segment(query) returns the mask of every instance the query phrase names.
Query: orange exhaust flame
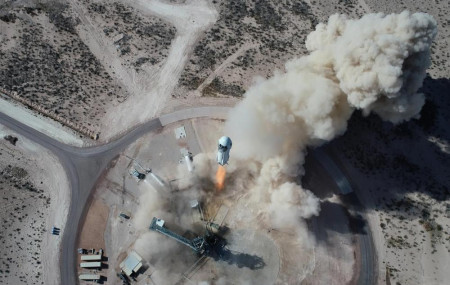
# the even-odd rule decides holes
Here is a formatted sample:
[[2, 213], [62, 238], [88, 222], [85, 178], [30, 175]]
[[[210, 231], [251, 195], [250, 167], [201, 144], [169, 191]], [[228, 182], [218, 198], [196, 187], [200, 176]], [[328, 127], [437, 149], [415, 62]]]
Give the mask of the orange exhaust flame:
[[222, 166], [220, 164], [216, 173], [216, 189], [220, 191], [221, 190], [224, 188], [224, 184], [226, 175], [226, 168]]

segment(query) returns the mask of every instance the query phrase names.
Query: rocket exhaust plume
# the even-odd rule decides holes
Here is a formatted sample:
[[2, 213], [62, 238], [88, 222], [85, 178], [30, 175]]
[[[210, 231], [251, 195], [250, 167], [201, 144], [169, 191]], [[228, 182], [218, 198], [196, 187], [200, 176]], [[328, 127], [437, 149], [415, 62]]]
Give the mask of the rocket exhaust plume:
[[424, 95], [418, 92], [430, 63], [430, 46], [437, 32], [435, 20], [429, 14], [404, 12], [397, 14], [368, 14], [359, 19], [348, 19], [346, 15], [333, 14], [326, 24], [320, 23], [307, 37], [306, 46], [310, 54], [290, 61], [285, 65], [286, 73], [278, 72], [268, 80], [261, 79], [246, 91], [245, 98], [230, 112], [224, 131], [235, 140], [234, 157], [242, 162], [255, 162], [260, 164], [255, 189], [251, 189], [262, 209], [266, 210], [274, 223], [285, 222], [290, 226], [298, 224], [298, 220], [318, 213], [319, 203], [313, 194], [296, 183], [298, 176], [302, 174], [306, 146], [318, 146], [344, 133], [347, 127], [347, 122], [354, 110], [359, 109], [366, 115], [373, 112], [385, 120], [395, 123], [417, 118], [424, 103]]
[[[261, 80], [248, 89], [243, 100], [230, 111], [224, 132], [234, 139], [232, 164], [228, 170], [233, 177], [233, 185], [245, 185], [247, 203], [258, 209], [258, 216], [263, 223], [278, 227], [302, 228], [303, 219], [319, 213], [321, 201], [310, 192], [297, 183], [302, 173], [306, 147], [320, 145], [344, 133], [347, 127], [347, 121], [357, 108], [365, 114], [375, 113], [385, 120], [397, 123], [417, 117], [424, 103], [424, 95], [418, 92], [430, 63], [430, 46], [437, 32], [436, 23], [432, 16], [424, 13], [411, 13], [406, 11], [399, 14], [368, 14], [359, 19], [349, 19], [344, 15], [335, 14], [330, 17], [327, 23], [320, 23], [307, 37], [306, 44], [309, 54], [287, 62], [285, 73], [279, 72], [267, 80]], [[208, 159], [197, 159], [195, 178], [209, 178], [211, 166]], [[217, 189], [221, 190], [224, 186], [226, 171], [223, 166], [219, 166], [215, 179]]]
[[226, 170], [224, 166], [220, 165], [219, 165], [217, 170], [215, 178], [216, 178], [216, 184], [215, 182], [216, 188], [219, 192], [220, 191], [224, 188], [225, 179], [226, 175]]
[[[403, 12], [399, 14], [368, 14], [359, 19], [349, 19], [344, 15], [332, 15], [326, 24], [322, 23], [307, 37], [306, 44], [309, 54], [286, 63], [286, 73], [279, 72], [267, 80], [261, 80], [248, 89], [243, 100], [229, 113], [224, 132], [233, 138], [233, 159], [228, 167], [229, 176], [233, 175], [233, 186], [247, 191], [240, 201], [245, 200], [247, 215], [242, 215], [239, 219], [273, 228], [294, 229], [301, 241], [309, 241], [304, 219], [319, 214], [320, 200], [298, 184], [298, 176], [302, 175], [306, 147], [320, 145], [344, 133], [347, 127], [347, 121], [357, 108], [365, 114], [375, 113], [385, 120], [397, 123], [417, 117], [424, 103], [424, 95], [417, 92], [420, 87], [430, 64], [430, 46], [436, 34], [436, 23], [432, 16], [422, 13]], [[141, 229], [147, 229], [149, 221], [155, 213], [168, 218], [185, 218], [189, 216], [167, 211], [162, 215], [164, 204], [154, 191], [148, 191], [146, 199], [142, 201], [135, 221], [143, 221]], [[195, 159], [193, 188], [198, 187], [202, 179], [211, 180], [212, 159], [203, 154]], [[141, 248], [150, 251], [147, 257], [159, 255], [161, 241], [157, 240], [152, 244], [148, 244], [146, 239], [142, 239]], [[219, 166], [215, 180], [217, 189], [223, 189], [226, 172], [224, 166]], [[175, 249], [169, 244], [165, 250]], [[171, 264], [163, 268], [172, 268]], [[182, 199], [184, 206], [187, 199]]]
[[436, 34], [436, 23], [432, 16], [424, 13], [412, 14], [406, 11], [399, 14], [368, 14], [357, 20], [349, 19], [344, 15], [335, 14], [330, 17], [327, 24], [321, 23], [307, 36], [306, 45], [311, 54], [289, 61], [286, 65], [286, 73], [277, 73], [269, 80], [261, 80], [247, 90], [244, 99], [230, 113], [224, 131], [236, 140], [234, 154], [239, 159], [251, 159], [264, 162], [271, 158], [280, 157], [283, 161], [283, 173], [294, 175], [301, 173], [295, 169], [295, 165], [303, 164], [301, 151], [308, 145], [315, 146], [344, 133], [347, 126], [347, 121], [355, 109], [361, 109], [365, 115], [373, 112], [379, 115], [382, 119], [397, 123], [417, 117], [424, 103], [424, 94], [417, 93], [426, 75], [426, 70], [430, 64], [430, 46]]

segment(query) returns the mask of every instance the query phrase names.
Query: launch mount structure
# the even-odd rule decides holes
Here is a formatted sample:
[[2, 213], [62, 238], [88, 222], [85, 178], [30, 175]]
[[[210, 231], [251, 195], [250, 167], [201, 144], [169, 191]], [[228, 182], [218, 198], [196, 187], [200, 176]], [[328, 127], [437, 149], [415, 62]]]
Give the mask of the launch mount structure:
[[191, 240], [186, 238], [171, 231], [163, 226], [164, 225], [164, 221], [155, 217], [154, 217], [150, 225], [149, 229], [160, 233], [181, 243], [189, 247], [193, 250], [198, 253], [203, 253], [205, 248], [206, 242], [204, 237], [197, 237]]

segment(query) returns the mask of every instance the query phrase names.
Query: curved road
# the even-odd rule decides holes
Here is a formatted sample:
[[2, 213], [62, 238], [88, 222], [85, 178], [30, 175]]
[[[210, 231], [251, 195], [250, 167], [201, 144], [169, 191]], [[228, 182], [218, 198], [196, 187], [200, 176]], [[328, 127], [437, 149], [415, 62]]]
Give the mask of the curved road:
[[[359, 273], [357, 281], [357, 284], [366, 285], [376, 284], [377, 271], [376, 256], [370, 227], [366, 225], [362, 231], [353, 233], [358, 242], [360, 255], [360, 264]], [[351, 208], [366, 221], [367, 221], [363, 206], [362, 206], [354, 192], [347, 178], [331, 158], [321, 149], [321, 148], [317, 148], [312, 151], [313, 157], [320, 163], [332, 178], [340, 192], [341, 195], [347, 195], [344, 199], [351, 200]]]
[[76, 246], [78, 234], [80, 227], [79, 222], [85, 210], [86, 203], [97, 180], [102, 173], [107, 167], [108, 163], [129, 145], [145, 134], [157, 130], [166, 125], [175, 122], [186, 119], [198, 117], [208, 117], [225, 118], [227, 112], [230, 108], [222, 107], [201, 107], [183, 110], [168, 114], [152, 120], [135, 128], [123, 136], [110, 143], [94, 147], [82, 148], [70, 146], [59, 142], [54, 139], [47, 136], [34, 129], [11, 118], [0, 112], [0, 123], [21, 135], [50, 150], [57, 156], [61, 164], [65, 170], [69, 181], [71, 192], [70, 206], [62, 241], [62, 248], [60, 265], [61, 279], [61, 284], [77, 284], [76, 273]]
[[[62, 143], [41, 133], [30, 127], [0, 113], [0, 123], [44, 147], [50, 150], [57, 156], [65, 170], [70, 184], [71, 194], [70, 206], [61, 247], [62, 248], [60, 265], [61, 279], [61, 284], [77, 284], [76, 273], [76, 248], [78, 233], [80, 229], [79, 222], [86, 209], [86, 203], [96, 182], [109, 163], [129, 145], [145, 134], [159, 129], [168, 124], [187, 119], [202, 117], [225, 118], [230, 108], [226, 107], [197, 107], [199, 108], [186, 109], [167, 114], [138, 126], [113, 142], [98, 146], [85, 148], [74, 147]], [[361, 237], [361, 250], [362, 268], [359, 278], [359, 284], [373, 284], [374, 267], [373, 262], [373, 246], [370, 236]], [[342, 177], [332, 177], [337, 181], [343, 181]], [[372, 261], [367, 263], [367, 259]]]

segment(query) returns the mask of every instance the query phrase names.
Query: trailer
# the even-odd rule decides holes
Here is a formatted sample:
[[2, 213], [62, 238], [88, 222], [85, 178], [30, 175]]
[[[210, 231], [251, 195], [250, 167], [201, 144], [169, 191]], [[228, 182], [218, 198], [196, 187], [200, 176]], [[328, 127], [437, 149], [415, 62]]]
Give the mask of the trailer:
[[83, 263], [80, 263], [80, 267], [83, 268], [100, 268], [102, 267], [102, 263], [100, 262], [87, 262]]
[[82, 255], [81, 258], [82, 261], [101, 261], [102, 259], [102, 255]]
[[92, 274], [80, 274], [79, 277], [80, 280], [91, 281], [97, 281], [101, 279], [101, 276], [100, 275]]

